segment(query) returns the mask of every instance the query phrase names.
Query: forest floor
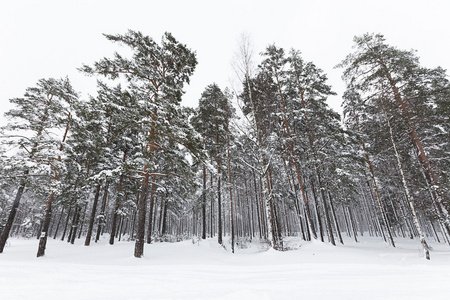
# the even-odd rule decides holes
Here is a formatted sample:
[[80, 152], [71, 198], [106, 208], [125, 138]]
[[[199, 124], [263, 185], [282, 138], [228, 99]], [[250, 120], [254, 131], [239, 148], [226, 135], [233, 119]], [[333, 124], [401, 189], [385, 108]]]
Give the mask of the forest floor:
[[144, 258], [138, 259], [133, 257], [134, 243], [122, 241], [110, 247], [105, 236], [102, 240], [87, 247], [83, 245], [83, 240], [76, 240], [75, 245], [51, 239], [47, 243], [46, 255], [42, 258], [35, 258], [38, 244], [37, 239], [21, 239], [11, 238], [0, 257], [0, 296], [1, 300], [18, 299], [97, 299], [266, 299], [426, 299], [449, 299], [450, 269], [450, 246], [428, 240], [433, 249], [430, 261], [425, 260], [419, 241], [400, 238], [395, 239], [397, 248], [390, 247], [380, 238], [363, 236], [358, 243], [349, 238], [345, 238], [345, 245], [332, 246], [318, 241], [307, 242], [291, 238], [284, 242], [289, 251], [275, 251], [256, 241], [237, 248], [233, 255], [227, 238], [224, 247], [220, 247], [215, 239], [191, 240], [175, 243], [156, 243], [145, 246]]

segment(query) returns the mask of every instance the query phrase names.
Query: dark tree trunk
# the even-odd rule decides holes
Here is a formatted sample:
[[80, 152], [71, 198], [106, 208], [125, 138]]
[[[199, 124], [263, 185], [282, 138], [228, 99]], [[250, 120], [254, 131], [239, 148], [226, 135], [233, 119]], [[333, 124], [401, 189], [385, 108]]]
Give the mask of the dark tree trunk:
[[65, 237], [65, 235], [67, 231], [67, 227], [70, 219], [72, 209], [72, 205], [71, 207], [70, 205], [69, 210], [67, 214], [66, 220], [63, 233], [61, 239], [63, 241]]
[[311, 180], [311, 187], [313, 194], [314, 203], [318, 225], [319, 232], [321, 241], [324, 242], [323, 232], [323, 228], [321, 214], [320, 214], [318, 202], [314, 184], [314, 182], [315, 181]]
[[249, 193], [248, 188], [246, 174], [244, 171], [244, 180], [245, 194], [246, 202], [248, 206], [248, 220], [250, 233], [250, 237], [252, 240], [254, 236], [255, 238], [254, 223], [254, 216], [253, 212], [254, 212], [253, 202], [251, 198], [248, 194]]
[[341, 233], [339, 224], [338, 219], [337, 219], [335, 210], [332, 197], [331, 196], [330, 192], [328, 192], [330, 204], [331, 209], [334, 221], [336, 228], [337, 233], [339, 238], [340, 243], [343, 244], [344, 244], [343, 239]]
[[[115, 202], [112, 214], [111, 229], [109, 244], [112, 245], [114, 244], [114, 240], [116, 233], [117, 221], [118, 215], [117, 217], [117, 212], [119, 208], [120, 202], [120, 196], [122, 189], [123, 179], [124, 177], [123, 172], [120, 176]], [[124, 153], [122, 161], [124, 163], [126, 160], [127, 150], [125, 150]]]
[[92, 233], [94, 223], [96, 214], [96, 210], [99, 197], [100, 189], [100, 184], [98, 184], [96, 188], [95, 196], [94, 197], [92, 209], [90, 218], [89, 223], [88, 229], [84, 246], [89, 246], [90, 244]]
[[111, 230], [109, 244], [112, 245], [114, 244], [114, 240], [116, 235], [117, 229], [116, 231], [117, 225], [117, 221], [118, 217], [117, 213], [119, 208], [120, 202], [120, 197], [119, 195], [121, 191], [121, 187], [123, 179], [123, 173], [120, 177], [118, 191], [116, 197], [116, 199], [112, 214], [111, 226]]
[[321, 176], [319, 170], [316, 170], [318, 179], [319, 187], [319, 189], [321, 193], [324, 209], [326, 221], [326, 225], [328, 230], [330, 242], [334, 246], [336, 245], [332, 228], [330, 215], [329, 214], [329, 210], [327, 205], [327, 201], [324, 189], [325, 189], [323, 185], [322, 184]]
[[218, 243], [222, 245], [223, 241], [222, 240], [222, 215], [221, 192], [221, 188], [220, 169], [220, 165], [218, 168], [218, 181], [217, 185], [218, 201], [218, 212], [217, 216], [218, 220]]
[[100, 214], [98, 220], [98, 224], [95, 241], [96, 242], [99, 240], [100, 236], [105, 225], [106, 220], [106, 216], [105, 214], [107, 198], [108, 196], [109, 183], [108, 181], [105, 185], [104, 193], [102, 198], [102, 202]]
[[259, 238], [262, 239], [262, 230], [261, 219], [261, 215], [259, 206], [258, 195], [257, 181], [256, 180], [255, 172], [253, 171], [252, 173], [253, 177], [255, 193], [255, 200], [257, 217], [259, 232]]
[[355, 223], [353, 215], [351, 209], [350, 211], [350, 207], [347, 207], [347, 209], [351, 225], [351, 228], [355, 242], [358, 242], [357, 237], [357, 232], [356, 223]]
[[155, 176], [153, 176], [152, 179], [152, 184], [150, 198], [150, 199], [149, 220], [147, 232], [147, 244], [150, 244], [151, 242], [152, 232], [153, 228], [153, 220], [154, 200], [155, 183]]
[[167, 226], [167, 220], [168, 202], [166, 201], [164, 201], [164, 205], [162, 217], [161, 236], [164, 236], [166, 234]]
[[76, 234], [78, 229], [80, 216], [80, 208], [77, 204], [76, 210], [74, 215], [74, 219], [72, 225], [71, 235], [69, 235], [70, 239], [70, 243], [73, 244], [74, 244], [75, 238], [76, 238]]
[[233, 199], [232, 195], [231, 174], [231, 168], [230, 147], [230, 142], [228, 130], [228, 125], [227, 128], [227, 154], [228, 174], [229, 195], [230, 203], [230, 214], [231, 230], [231, 245], [232, 253], [234, 253], [235, 241], [235, 233], [234, 214]]
[[[0, 253], [2, 253], [4, 249], [5, 245], [10, 233], [17, 211], [22, 196], [25, 188], [26, 182], [26, 178], [27, 177], [23, 178], [21, 182], [14, 201], [5, 226], [0, 236]], [[28, 171], [25, 171], [25, 174], [28, 174]]]
[[145, 174], [143, 179], [142, 186], [141, 196], [138, 205], [138, 218], [136, 238], [134, 255], [136, 258], [140, 258], [143, 256], [145, 236], [145, 229], [146, 209], [147, 195], [149, 182], [148, 165], [146, 165], [144, 169]]
[[203, 165], [203, 182], [202, 201], [202, 239], [206, 239], [206, 167], [207, 166]]
[[[210, 236], [211, 238], [214, 237], [215, 232], [214, 219], [214, 201], [214, 197], [211, 197], [210, 215]], [[212, 190], [213, 180], [213, 175], [211, 171], [210, 178], [210, 187]]]
[[42, 231], [41, 232], [39, 244], [38, 248], [37, 257], [41, 257], [45, 255], [46, 244], [48, 235], [48, 231], [51, 219], [52, 209], [52, 202], [54, 197], [54, 193], [52, 192], [49, 197], [47, 203]]
[[64, 207], [63, 207], [61, 212], [60, 215], [55, 231], [53, 238], [54, 239], [56, 239], [57, 234], [59, 230], [59, 227], [63, 217], [64, 213]]
[[80, 239], [82, 234], [84, 225], [86, 218], [87, 206], [87, 202], [84, 206], [83, 212], [83, 216], [80, 221], [80, 230], [78, 232], [78, 239]]

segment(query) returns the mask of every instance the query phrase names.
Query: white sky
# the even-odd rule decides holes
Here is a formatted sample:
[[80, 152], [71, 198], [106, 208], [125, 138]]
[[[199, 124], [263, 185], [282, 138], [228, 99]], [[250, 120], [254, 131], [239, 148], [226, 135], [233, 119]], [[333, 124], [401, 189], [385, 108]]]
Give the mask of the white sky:
[[9, 109], [9, 99], [22, 96], [26, 88], [35, 85], [38, 79], [69, 76], [75, 89], [85, 98], [88, 93], [95, 93], [95, 79], [80, 74], [76, 69], [84, 63], [89, 64], [105, 56], [110, 57], [116, 47], [103, 37], [102, 33], [116, 34], [125, 33], [127, 29], [138, 30], [158, 41], [165, 31], [171, 32], [178, 40], [197, 52], [198, 65], [184, 99], [184, 105], [196, 106], [201, 93], [207, 85], [216, 82], [222, 88], [231, 85], [230, 79], [234, 76], [231, 63], [240, 35], [245, 32], [251, 37], [256, 55], [272, 42], [286, 50], [293, 48], [301, 51], [305, 60], [312, 61], [328, 74], [330, 84], [339, 95], [330, 99], [330, 106], [340, 111], [340, 97], [345, 87], [340, 78], [342, 69], [333, 69], [351, 50], [353, 37], [367, 32], [384, 33], [388, 43], [403, 49], [417, 49], [423, 66], [450, 69], [450, 1], [440, 0], [415, 1], [379, 0], [375, 1], [349, 0], [304, 0], [290, 1], [286, 0], [258, 1], [232, 0], [213, 1], [173, 0], [150, 1], [82, 0], [77, 1], [45, 0], [25, 0], [1, 1], [0, 9], [0, 124], [4, 124], [3, 112]]

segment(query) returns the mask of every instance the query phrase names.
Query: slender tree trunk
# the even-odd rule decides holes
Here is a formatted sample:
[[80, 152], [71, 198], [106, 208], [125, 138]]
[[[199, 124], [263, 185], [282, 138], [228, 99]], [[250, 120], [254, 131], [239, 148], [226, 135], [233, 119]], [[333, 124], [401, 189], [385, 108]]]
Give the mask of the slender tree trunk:
[[[121, 173], [117, 190], [114, 207], [112, 215], [111, 227], [111, 231], [109, 243], [109, 244], [113, 246], [116, 233], [117, 221], [118, 216], [117, 213], [119, 209], [120, 203], [120, 199], [121, 195], [124, 176], [124, 175], [125, 174]], [[124, 152], [123, 156], [122, 163], [125, 163], [128, 150], [126, 149]]]
[[69, 210], [67, 214], [66, 220], [63, 233], [61, 239], [62, 242], [64, 240], [67, 229], [68, 223], [69, 223], [72, 209], [72, 205], [71, 207], [70, 205]]
[[90, 245], [90, 244], [92, 233], [94, 223], [96, 214], [96, 210], [100, 192], [100, 184], [98, 184], [96, 188], [95, 196], [94, 197], [92, 209], [90, 218], [89, 223], [88, 230], [86, 235], [85, 244], [83, 245], [88, 246]]
[[259, 232], [259, 237], [261, 240], [263, 235], [261, 218], [260, 207], [258, 197], [258, 190], [256, 178], [255, 173], [252, 169], [253, 181], [254, 181], [255, 199], [256, 209], [257, 217]]
[[80, 230], [78, 232], [78, 239], [80, 239], [82, 234], [83, 229], [86, 217], [87, 207], [87, 203], [85, 203], [81, 220], [80, 221]]
[[[322, 187], [320, 187], [322, 197], [323, 201], [325, 215], [326, 221], [326, 225], [328, 230], [329, 236], [330, 241], [333, 246], [337, 246], [336, 245], [332, 228], [331, 219], [329, 214], [329, 210], [327, 204], [325, 193]], [[319, 178], [319, 186], [321, 185], [320, 180]]]
[[235, 241], [235, 231], [234, 216], [233, 199], [232, 194], [231, 177], [231, 173], [230, 152], [230, 143], [229, 139], [228, 126], [227, 127], [227, 153], [228, 173], [228, 183], [229, 187], [230, 207], [230, 212], [231, 232], [231, 245], [232, 253], [234, 253]]
[[121, 241], [121, 237], [123, 233], [123, 232], [124, 216], [120, 216], [119, 226], [118, 235], [118, 241]]
[[[214, 237], [215, 232], [214, 219], [214, 197], [211, 197], [210, 217], [210, 236], [211, 238]], [[210, 188], [212, 191], [213, 183], [213, 175], [211, 171], [210, 173]]]
[[320, 236], [321, 241], [324, 242], [323, 229], [321, 214], [320, 214], [318, 202], [316, 193], [315, 188], [314, 182], [315, 181], [311, 180], [311, 189], [313, 194], [314, 204], [316, 215], [317, 222]]
[[76, 238], [76, 234], [78, 229], [80, 217], [80, 207], [77, 205], [74, 217], [74, 221], [72, 225], [72, 233], [70, 236], [70, 243], [73, 244], [74, 244], [75, 238]]
[[54, 239], [56, 239], [59, 229], [64, 213], [64, 206], [61, 211], [60, 216], [58, 220], [57, 224], [53, 238]]
[[344, 244], [340, 229], [339, 222], [337, 218], [333, 202], [330, 191], [328, 192], [330, 203], [332, 213], [336, 228], [337, 233], [339, 238], [339, 242], [342, 244]]
[[114, 206], [112, 214], [111, 227], [111, 231], [110, 235], [109, 244], [113, 246], [114, 242], [117, 230], [117, 226], [118, 212], [120, 205], [120, 195], [122, 186], [123, 178], [123, 174], [120, 175], [120, 176], [118, 188], [117, 192]]
[[223, 232], [222, 215], [222, 211], [221, 190], [221, 164], [220, 153], [219, 144], [220, 140], [219, 139], [219, 133], [218, 122], [217, 119], [215, 124], [216, 130], [216, 150], [217, 154], [216, 158], [217, 170], [217, 186], [218, 208], [218, 243], [222, 245], [223, 243]]
[[[203, 181], [202, 200], [202, 239], [206, 239], [206, 229], [207, 225], [206, 218], [206, 182], [207, 184], [206, 175], [206, 166], [204, 163], [202, 168], [203, 174]], [[203, 134], [203, 144], [205, 147], [205, 138]]]
[[402, 180], [403, 187], [408, 201], [413, 215], [414, 223], [419, 234], [420, 239], [426, 259], [430, 260], [429, 248], [423, 233], [416, 213], [414, 204], [411, 198], [408, 186], [407, 185], [399, 155], [396, 146], [393, 135], [393, 133], [388, 116], [384, 107], [383, 103], [382, 101], [382, 106], [389, 130], [391, 140], [398, 167]]
[[77, 212], [78, 212], [78, 207], [76, 204], [75, 207], [74, 213], [71, 217], [71, 220], [70, 227], [67, 239], [67, 243], [70, 243], [71, 238], [74, 228], [75, 221]]
[[217, 189], [218, 209], [217, 217], [218, 219], [218, 243], [222, 245], [223, 242], [222, 237], [223, 236], [222, 229], [223, 231], [222, 224], [222, 212], [221, 193], [221, 177], [220, 166], [218, 166], [217, 170], [218, 170]]
[[98, 219], [98, 224], [95, 241], [96, 242], [98, 241], [106, 223], [106, 214], [105, 216], [106, 208], [106, 204], [108, 195], [109, 183], [110, 182], [106, 182], [104, 192], [102, 199], [102, 201], [101, 210]]
[[206, 239], [206, 226], [207, 228], [206, 219], [206, 167], [207, 166], [203, 165], [203, 181], [202, 200], [202, 239]]
[[167, 220], [168, 204], [167, 200], [165, 201], [164, 202], [164, 206], [163, 210], [162, 219], [161, 224], [162, 222], [161, 231], [161, 236], [165, 236], [167, 232]]
[[153, 227], [152, 229], [153, 223], [153, 217], [154, 203], [154, 199], [155, 183], [155, 176], [152, 176], [152, 184], [150, 196], [150, 203], [149, 216], [147, 232], [147, 244], [150, 244], [151, 242], [152, 233]]
[[[315, 166], [316, 170], [317, 179], [318, 179], [319, 188], [322, 199], [325, 216], [326, 224], [328, 231], [330, 243], [334, 246], [336, 245], [332, 228], [331, 219], [329, 213], [326, 196], [325, 193], [325, 188], [322, 183], [321, 172], [321, 166]], [[314, 152], [315, 156], [317, 157], [316, 153]]]
[[349, 216], [351, 228], [355, 242], [358, 242], [357, 237], [357, 230], [355, 221], [353, 216], [352, 211], [351, 211], [349, 206], [347, 206], [347, 211]]
[[248, 218], [249, 222], [250, 238], [253, 239], [251, 238], [255, 237], [254, 224], [254, 207], [253, 202], [251, 198], [248, 194], [249, 193], [248, 189], [246, 173], [244, 171], [244, 180], [245, 194], [247, 205], [249, 206], [248, 209]]

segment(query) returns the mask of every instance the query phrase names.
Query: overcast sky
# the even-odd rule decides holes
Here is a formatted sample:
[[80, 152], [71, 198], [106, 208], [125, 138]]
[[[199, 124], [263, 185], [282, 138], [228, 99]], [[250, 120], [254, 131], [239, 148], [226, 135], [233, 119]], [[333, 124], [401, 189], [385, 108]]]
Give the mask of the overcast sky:
[[294, 48], [301, 51], [305, 60], [312, 61], [328, 75], [329, 83], [339, 95], [330, 99], [330, 104], [335, 110], [340, 110], [340, 98], [345, 87], [340, 78], [342, 70], [333, 68], [351, 51], [353, 37], [367, 32], [384, 34], [388, 43], [402, 49], [416, 49], [424, 66], [450, 68], [450, 1], [443, 0], [409, 1], [384, 0], [370, 1], [304, 0], [290, 1], [286, 0], [256, 1], [234, 0], [213, 1], [173, 0], [149, 1], [83, 0], [78, 1], [58, 0], [16, 0], [2, 2], [0, 9], [0, 124], [4, 123], [3, 112], [10, 108], [8, 104], [10, 98], [22, 96], [26, 88], [35, 85], [39, 78], [58, 78], [69, 76], [75, 89], [85, 98], [88, 93], [95, 93], [95, 79], [86, 77], [75, 70], [84, 63], [89, 64], [105, 56], [109, 57], [116, 48], [103, 37], [102, 33], [124, 33], [129, 29], [138, 30], [158, 41], [165, 31], [171, 32], [178, 40], [197, 52], [198, 65], [184, 99], [184, 105], [196, 106], [201, 93], [207, 85], [216, 82], [222, 88], [229, 86], [233, 73], [231, 63], [240, 36], [244, 33], [250, 36], [256, 53], [263, 51], [266, 46], [273, 43], [288, 50]]

